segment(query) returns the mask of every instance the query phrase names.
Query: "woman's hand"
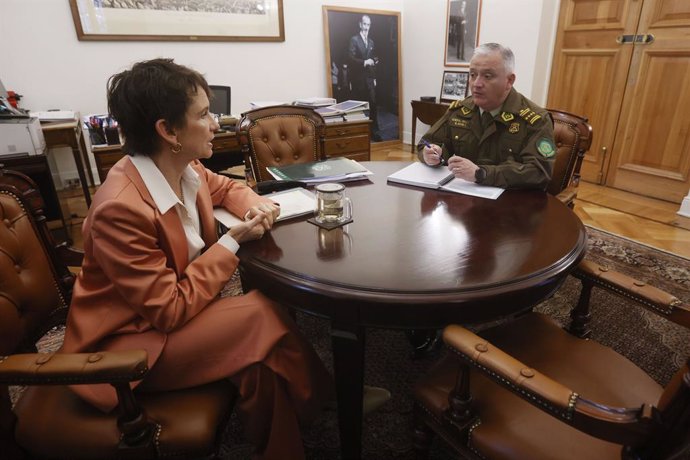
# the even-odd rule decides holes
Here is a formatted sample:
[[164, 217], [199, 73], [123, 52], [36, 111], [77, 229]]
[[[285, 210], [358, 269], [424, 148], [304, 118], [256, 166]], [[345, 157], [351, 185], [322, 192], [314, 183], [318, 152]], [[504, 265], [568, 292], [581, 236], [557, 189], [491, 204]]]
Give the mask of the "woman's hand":
[[236, 225], [233, 225], [226, 233], [239, 243], [259, 239], [264, 235], [265, 231], [263, 223], [265, 216], [264, 214], [258, 214], [251, 219]]
[[262, 203], [258, 205], [250, 208], [246, 216], [247, 219], [252, 219], [257, 216], [263, 216], [262, 222], [263, 228], [267, 231], [271, 229], [273, 224], [278, 217], [280, 213], [280, 207], [274, 203]]

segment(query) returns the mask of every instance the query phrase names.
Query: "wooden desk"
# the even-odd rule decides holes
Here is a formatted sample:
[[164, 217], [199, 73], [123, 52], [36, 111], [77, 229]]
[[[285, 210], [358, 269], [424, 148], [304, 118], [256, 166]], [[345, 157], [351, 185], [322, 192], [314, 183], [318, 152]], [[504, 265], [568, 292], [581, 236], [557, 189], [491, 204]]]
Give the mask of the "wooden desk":
[[444, 115], [449, 106], [448, 104], [444, 104], [432, 102], [428, 102], [416, 100], [411, 100], [412, 112], [412, 140], [411, 153], [416, 153], [416, 123], [417, 119], [428, 125], [432, 125]]
[[577, 216], [557, 199], [541, 191], [506, 191], [496, 201], [446, 192], [386, 183], [386, 176], [410, 163], [398, 162], [363, 162], [375, 174], [368, 180], [346, 183], [346, 193], [353, 201], [354, 221], [345, 227], [327, 231], [306, 222], [308, 216], [279, 223], [260, 240], [243, 243], [237, 254], [240, 259], [240, 271], [245, 288], [259, 288], [267, 296], [302, 311], [331, 319], [331, 335], [337, 391], [341, 449], [341, 459], [361, 458], [362, 409], [365, 327], [408, 328], [440, 328], [450, 323], [482, 323], [524, 311], [551, 295], [585, 254], [586, 230]]
[[[362, 121], [348, 122], [327, 124], [325, 130], [324, 148], [327, 156], [344, 156], [359, 161], [370, 161], [370, 123], [367, 119]], [[243, 163], [244, 159], [238, 139], [234, 132], [216, 133], [213, 142], [213, 150], [214, 154], [211, 158], [201, 160], [204, 165], [211, 170], [217, 172]], [[99, 179], [103, 182], [110, 168], [124, 155], [120, 145], [109, 145], [107, 146], [93, 146], [92, 150], [96, 163]]]
[[[93, 176], [86, 153], [87, 151], [80, 120], [79, 119], [65, 122], [50, 122], [42, 123], [41, 126], [45, 139], [47, 148], [62, 146], [66, 146], [71, 147], [82, 189], [86, 200], [87, 206], [90, 206], [91, 200], [89, 186], [94, 184]], [[88, 174], [89, 181], [86, 180], [85, 168]]]

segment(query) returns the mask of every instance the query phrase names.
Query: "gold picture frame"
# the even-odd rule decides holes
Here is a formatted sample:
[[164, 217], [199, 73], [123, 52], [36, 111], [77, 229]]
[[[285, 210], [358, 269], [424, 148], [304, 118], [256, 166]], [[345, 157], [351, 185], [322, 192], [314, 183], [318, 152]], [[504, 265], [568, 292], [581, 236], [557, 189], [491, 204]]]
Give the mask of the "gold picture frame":
[[285, 41], [283, 10], [283, 0], [247, 0], [239, 4], [222, 0], [168, 0], [161, 2], [150, 0], [70, 0], [70, 5], [78, 40], [83, 41], [273, 41]]
[[445, 66], [468, 66], [474, 50], [478, 46], [482, 0], [447, 0], [446, 34], [444, 60]]

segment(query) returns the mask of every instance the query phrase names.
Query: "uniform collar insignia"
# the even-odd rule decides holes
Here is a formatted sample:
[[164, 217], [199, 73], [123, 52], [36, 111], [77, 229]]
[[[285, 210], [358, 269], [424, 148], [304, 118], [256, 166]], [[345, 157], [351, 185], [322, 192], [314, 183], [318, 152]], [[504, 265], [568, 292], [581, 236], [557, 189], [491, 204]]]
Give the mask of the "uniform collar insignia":
[[505, 122], [507, 122], [511, 121], [515, 118], [513, 114], [508, 112], [502, 112], [501, 116], [501, 120]]

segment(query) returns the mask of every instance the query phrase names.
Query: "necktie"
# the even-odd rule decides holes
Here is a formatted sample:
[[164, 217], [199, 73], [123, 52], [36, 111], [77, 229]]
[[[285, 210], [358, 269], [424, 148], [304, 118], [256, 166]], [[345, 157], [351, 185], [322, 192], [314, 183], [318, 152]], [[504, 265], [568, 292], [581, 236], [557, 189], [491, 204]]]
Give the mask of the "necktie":
[[482, 115], [481, 116], [481, 122], [482, 130], [485, 131], [487, 130], [489, 126], [493, 123], [493, 118], [489, 111], [484, 111]]

